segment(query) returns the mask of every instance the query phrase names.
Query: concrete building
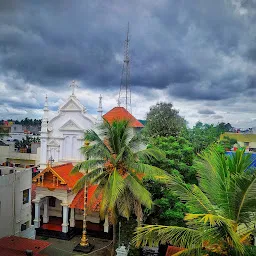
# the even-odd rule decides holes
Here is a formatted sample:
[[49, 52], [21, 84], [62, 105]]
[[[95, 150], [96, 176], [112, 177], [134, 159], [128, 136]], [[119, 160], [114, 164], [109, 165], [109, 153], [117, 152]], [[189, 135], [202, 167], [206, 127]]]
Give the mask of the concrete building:
[[[20, 166], [35, 165], [35, 166], [39, 165], [40, 159], [40, 148], [36, 142], [34, 147], [31, 146], [32, 153], [21, 153], [16, 151], [14, 147], [14, 143], [10, 143], [9, 145], [5, 146], [0, 146], [0, 163], [9, 162], [13, 164], [22, 165]], [[33, 151], [32, 149], [33, 147]]]
[[1, 173], [0, 180], [0, 238], [3, 237], [12, 235], [35, 239], [35, 231], [34, 227], [31, 223], [32, 216], [31, 215], [31, 194], [32, 176], [31, 169], [26, 169], [6, 167], [0, 166]]
[[238, 147], [245, 147], [247, 152], [256, 152], [256, 134], [250, 133], [233, 133], [227, 132], [223, 134], [219, 137], [222, 139], [225, 137], [228, 137], [232, 139], [236, 139], [237, 141]]

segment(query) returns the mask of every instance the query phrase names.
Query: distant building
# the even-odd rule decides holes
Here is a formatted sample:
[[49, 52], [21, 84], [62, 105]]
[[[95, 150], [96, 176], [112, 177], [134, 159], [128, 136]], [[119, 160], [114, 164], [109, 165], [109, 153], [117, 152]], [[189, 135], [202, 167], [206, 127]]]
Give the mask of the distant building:
[[22, 133], [23, 135], [24, 131], [23, 126], [20, 124], [13, 124], [11, 127], [11, 133]]
[[35, 232], [34, 227], [31, 223], [31, 194], [32, 176], [31, 169], [25, 169], [9, 167], [0, 166], [0, 238], [3, 237], [12, 235], [35, 239]]
[[230, 137], [228, 138], [236, 139], [239, 147], [245, 147], [248, 152], [250, 151], [255, 152], [256, 152], [256, 134], [250, 133], [233, 133], [227, 132], [223, 134], [219, 137], [222, 139], [225, 137]]

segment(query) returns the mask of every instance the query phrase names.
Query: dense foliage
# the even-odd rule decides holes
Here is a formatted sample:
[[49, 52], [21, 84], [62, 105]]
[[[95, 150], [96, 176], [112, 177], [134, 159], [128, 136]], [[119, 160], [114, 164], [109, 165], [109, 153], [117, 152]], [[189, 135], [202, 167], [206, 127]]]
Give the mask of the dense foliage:
[[149, 113], [147, 113], [145, 130], [148, 135], [148, 136], [153, 137], [162, 136], [166, 137], [171, 136], [177, 136], [185, 125], [185, 120], [179, 114], [178, 110], [174, 109], [172, 104], [170, 103], [160, 102], [153, 106], [151, 106]]
[[40, 138], [39, 137], [35, 138], [34, 136], [34, 138], [27, 136], [24, 138], [21, 139], [23, 140], [17, 141], [15, 143], [15, 148], [19, 148], [17, 149], [24, 148], [30, 148], [32, 143], [38, 143], [40, 142]]
[[191, 129], [183, 130], [183, 134], [192, 144], [195, 153], [198, 153], [205, 149], [210, 145], [215, 142], [217, 142], [221, 134], [225, 132], [229, 131], [233, 128], [232, 127], [229, 123], [225, 124], [226, 123], [221, 123], [216, 125], [210, 124], [204, 124], [201, 122], [197, 122], [195, 126]]
[[[20, 124], [26, 126], [40, 126], [41, 124], [41, 119], [30, 119], [26, 117], [25, 119], [19, 120], [8, 119], [7, 121], [10, 122], [12, 122], [16, 124]], [[1, 120], [0, 123], [2, 125], [3, 125], [5, 120]]]
[[[176, 137], [170, 136], [168, 137], [162, 137], [152, 138], [149, 147], [156, 147], [162, 150], [166, 154], [166, 158], [157, 160], [151, 159], [150, 163], [164, 170], [170, 174], [175, 174], [179, 176], [183, 181], [190, 183], [196, 183], [195, 169], [193, 166], [193, 162], [194, 156], [193, 149], [191, 145], [185, 138], [181, 137]], [[169, 189], [166, 185], [160, 184], [155, 181], [151, 181], [146, 183], [146, 187], [151, 193], [155, 204], [154, 211], [151, 212], [148, 217], [147, 222], [150, 223], [156, 222], [161, 224], [184, 225], [184, 221], [183, 220], [186, 209], [185, 205], [179, 200], [178, 196]]]
[[178, 175], [172, 175], [169, 186], [180, 198], [186, 205], [188, 212], [184, 219], [187, 223], [187, 227], [173, 226], [145, 225], [147, 226], [137, 228], [137, 234], [134, 239], [134, 243], [141, 244], [156, 244], [160, 241], [163, 243], [169, 243], [185, 249], [178, 255], [200, 255], [204, 254], [227, 255], [244, 255], [247, 249], [244, 245], [250, 244], [250, 234], [255, 233], [256, 193], [256, 171], [248, 169], [251, 164], [251, 156], [244, 154], [244, 150], [239, 150], [230, 156], [226, 156], [212, 147], [202, 154], [196, 165], [197, 173], [200, 178], [199, 185], [187, 185]]

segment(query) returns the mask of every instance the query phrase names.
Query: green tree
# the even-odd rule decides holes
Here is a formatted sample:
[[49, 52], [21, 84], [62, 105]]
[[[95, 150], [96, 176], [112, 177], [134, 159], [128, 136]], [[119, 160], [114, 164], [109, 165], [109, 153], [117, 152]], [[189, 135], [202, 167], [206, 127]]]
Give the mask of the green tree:
[[237, 141], [236, 139], [229, 138], [228, 136], [224, 136], [224, 137], [223, 139], [219, 141], [219, 144], [225, 149], [226, 149], [230, 150], [234, 145], [235, 143], [236, 145]]
[[[193, 167], [193, 163], [194, 155], [192, 146], [185, 138], [177, 136], [177, 137], [170, 136], [168, 137], [159, 137], [151, 139], [151, 143], [148, 147], [156, 147], [163, 151], [166, 155], [166, 158], [156, 160], [152, 158], [149, 163], [164, 170], [170, 174], [175, 174], [180, 176], [182, 180], [188, 183], [197, 183], [195, 168]], [[186, 207], [180, 200], [177, 195], [168, 188], [166, 184], [160, 184], [156, 181], [146, 181], [146, 187], [150, 192], [154, 201], [155, 205], [154, 210], [149, 214], [148, 218], [148, 222], [151, 223], [156, 222], [160, 224], [184, 225], [183, 219], [186, 211]]]
[[212, 148], [201, 154], [201, 161], [197, 161], [197, 171], [200, 178], [199, 185], [187, 185], [178, 177], [172, 176], [170, 186], [186, 204], [189, 212], [184, 218], [187, 222], [187, 227], [150, 225], [137, 228], [137, 232], [134, 240], [137, 244], [158, 244], [159, 242], [172, 244], [185, 249], [178, 255], [202, 255], [202, 252], [209, 253], [214, 253], [218, 255], [244, 255], [245, 251], [245, 246], [251, 233], [255, 232], [254, 226], [256, 210], [256, 174], [248, 168], [252, 162], [250, 155], [244, 154], [244, 150], [238, 150], [234, 155], [227, 157]]
[[81, 170], [86, 170], [88, 173], [81, 178], [76, 184], [74, 189], [77, 191], [81, 189], [88, 183], [98, 185], [93, 197], [94, 199], [101, 196], [100, 211], [101, 218], [104, 219], [106, 214], [110, 213], [113, 225], [113, 243], [115, 246], [116, 234], [116, 221], [118, 216], [129, 218], [132, 213], [136, 214], [139, 222], [142, 214], [141, 205], [151, 210], [152, 206], [151, 194], [145, 188], [142, 181], [145, 179], [151, 179], [166, 180], [167, 176], [165, 172], [158, 168], [144, 162], [151, 158], [163, 158], [164, 154], [160, 151], [154, 148], [141, 150], [142, 144], [138, 136], [132, 136], [129, 126], [129, 121], [124, 120], [122, 121], [115, 121], [111, 124], [106, 121], [97, 129], [97, 132], [91, 130], [86, 132], [85, 139], [90, 145], [83, 147], [83, 152], [90, 159], [76, 165], [72, 170], [71, 174], [77, 173]]
[[154, 137], [161, 136], [165, 137], [170, 136], [177, 136], [185, 125], [185, 120], [179, 115], [179, 111], [173, 108], [173, 105], [170, 103], [160, 102], [155, 105], [150, 107], [150, 110], [148, 114], [147, 112], [145, 131], [150, 137]]
[[204, 124], [201, 122], [197, 122], [195, 126], [191, 129], [187, 129], [187, 130], [183, 132], [184, 137], [188, 139], [192, 144], [195, 153], [199, 153], [215, 142], [217, 142], [221, 134], [225, 132], [230, 130], [232, 127], [229, 123], [225, 124], [226, 123], [221, 123], [215, 126], [216, 125], [210, 124]]

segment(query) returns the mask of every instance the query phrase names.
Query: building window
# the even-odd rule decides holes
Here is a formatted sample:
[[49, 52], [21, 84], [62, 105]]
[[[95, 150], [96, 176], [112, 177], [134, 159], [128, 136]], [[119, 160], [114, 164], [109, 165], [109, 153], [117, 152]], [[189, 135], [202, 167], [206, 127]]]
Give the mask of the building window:
[[249, 146], [249, 142], [244, 142], [244, 146], [247, 147]]
[[56, 203], [56, 198], [54, 197], [49, 197], [49, 206], [51, 207], [55, 207]]
[[21, 231], [23, 231], [27, 229], [29, 225], [29, 221], [26, 222], [22, 224], [21, 225]]
[[23, 190], [23, 204], [25, 204], [29, 202], [29, 189], [25, 189], [27, 190]]

